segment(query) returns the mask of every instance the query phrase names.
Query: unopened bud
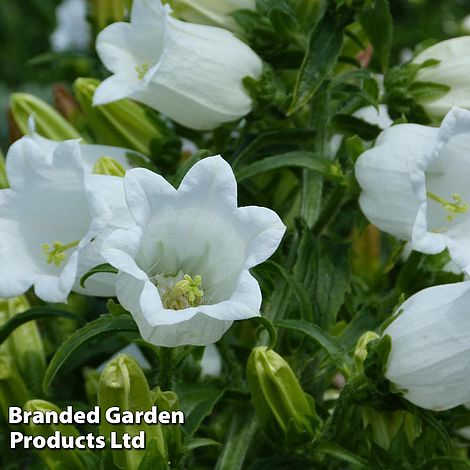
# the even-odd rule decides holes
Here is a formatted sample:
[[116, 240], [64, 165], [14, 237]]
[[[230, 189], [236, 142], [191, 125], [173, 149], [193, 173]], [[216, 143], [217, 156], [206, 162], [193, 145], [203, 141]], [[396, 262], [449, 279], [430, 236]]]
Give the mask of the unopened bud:
[[49, 104], [42, 100], [32, 95], [25, 93], [13, 93], [10, 99], [10, 109], [15, 122], [23, 135], [29, 134], [29, 119], [32, 114], [34, 116], [36, 131], [42, 136], [53, 140], [60, 141], [70, 139], [78, 139], [82, 137], [75, 128]]
[[162, 3], [170, 3], [174, 11], [173, 15], [178, 18], [189, 22], [219, 27], [235, 31], [240, 31], [239, 25], [230, 14], [241, 9], [256, 10], [255, 0], [167, 0]]
[[[182, 442], [182, 433], [180, 425], [174, 424], [176, 425], [170, 425], [162, 426], [163, 435], [167, 446], [169, 459], [174, 465], [183, 451]], [[172, 391], [162, 391], [159, 387], [154, 391], [152, 392], [153, 402], [157, 407], [159, 411], [166, 411], [171, 412], [180, 410], [177, 394]]]
[[16, 369], [12, 356], [3, 350], [0, 353], [0, 410], [4, 417], [8, 420], [8, 411], [9, 407], [16, 406], [22, 407], [29, 398], [29, 393], [21, 377]]
[[[42, 389], [42, 382], [46, 367], [45, 353], [42, 339], [36, 321], [31, 321], [22, 325], [15, 329], [3, 344], [8, 350], [14, 359], [19, 371], [28, 387], [36, 394], [40, 394]], [[0, 325], [13, 318], [18, 314], [27, 310], [31, 307], [25, 296], [8, 299], [0, 299]]]
[[94, 93], [100, 81], [90, 78], [78, 78], [73, 86], [76, 97], [84, 113], [89, 126], [89, 130], [96, 140], [103, 144], [127, 148], [148, 155], [150, 146], [152, 140], [162, 138], [162, 133], [150, 119], [141, 105], [128, 99], [123, 99], [109, 104], [96, 106], [92, 105]]
[[[140, 431], [144, 431], [147, 443], [156, 439], [160, 454], [166, 458], [166, 447], [161, 427], [144, 423], [140, 424], [111, 424], [106, 421], [104, 414], [109, 407], [119, 407], [121, 412], [126, 411], [134, 412], [151, 410], [153, 403], [147, 380], [141, 368], [133, 358], [124, 354], [120, 354], [110, 362], [101, 374], [98, 392], [98, 401], [102, 414], [100, 432], [106, 439], [110, 438], [111, 432], [115, 432], [119, 439], [126, 433], [131, 437], [139, 435]], [[116, 466], [127, 469], [137, 469], [145, 453], [144, 449], [135, 449], [123, 450], [113, 449], [113, 459]]]
[[119, 162], [112, 158], [107, 156], [103, 156], [98, 159], [95, 163], [93, 169], [93, 173], [96, 174], [124, 177], [126, 171], [123, 167]]
[[0, 149], [0, 189], [4, 189], [9, 187], [9, 185], [6, 173], [5, 160], [5, 159], [3, 154]]
[[314, 437], [319, 420], [315, 412], [313, 399], [304, 393], [295, 374], [289, 365], [280, 355], [262, 346], [254, 348], [248, 360], [247, 371], [248, 383], [252, 394], [252, 398], [258, 415], [263, 423], [273, 418], [289, 441], [305, 441]]
[[[71, 440], [76, 438], [81, 435], [76, 428], [70, 424], [66, 425], [61, 423], [55, 424], [35, 424], [30, 421], [25, 426], [28, 434], [34, 436], [41, 436], [47, 439], [52, 436], [60, 436], [60, 440], [53, 444], [54, 448], [50, 448], [46, 446], [39, 451], [39, 455], [45, 464], [49, 469], [57, 469], [61, 468], [73, 470], [86, 470], [86, 463], [81, 457], [80, 453], [83, 454], [84, 450], [79, 450], [73, 448], [65, 449], [61, 448], [63, 440], [70, 436]], [[23, 406], [23, 410], [35, 413], [40, 412], [44, 413], [52, 411], [60, 414], [62, 410], [53, 404], [43, 400], [30, 400]], [[54, 447], [57, 443], [57, 448]]]
[[363, 363], [367, 356], [367, 344], [371, 341], [381, 337], [375, 332], [371, 331], [367, 331], [358, 339], [354, 353], [354, 359], [356, 367], [359, 372], [363, 372]]
[[131, 0], [90, 0], [90, 17], [91, 21], [94, 26], [95, 33], [99, 32], [111, 23], [123, 21], [128, 13], [131, 5]]

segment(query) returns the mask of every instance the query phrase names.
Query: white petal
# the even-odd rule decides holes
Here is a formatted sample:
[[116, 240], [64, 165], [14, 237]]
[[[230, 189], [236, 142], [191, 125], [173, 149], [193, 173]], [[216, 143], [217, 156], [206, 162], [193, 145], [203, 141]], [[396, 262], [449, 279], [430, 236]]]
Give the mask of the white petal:
[[178, 207], [198, 207], [201, 211], [205, 210], [214, 212], [223, 215], [236, 209], [237, 205], [237, 188], [235, 176], [229, 164], [219, 156], [208, 157], [198, 162], [187, 172], [178, 189]]
[[143, 228], [148, 222], [151, 216], [166, 208], [174, 203], [176, 195], [176, 190], [162, 177], [146, 169], [138, 168], [127, 172], [124, 179], [125, 183], [125, 191], [127, 203], [132, 216], [137, 224]]
[[286, 228], [282, 221], [276, 213], [269, 209], [261, 207], [250, 206], [238, 208], [236, 212], [236, 216], [242, 227], [241, 231], [245, 240], [246, 246], [247, 257], [244, 268], [249, 269], [267, 260], [277, 249], [284, 235]]
[[118, 73], [113, 75], [102, 82], [96, 89], [93, 98], [93, 106], [102, 105], [129, 97], [138, 96], [142, 89], [143, 85], [138, 79], [129, 73], [123, 74]]
[[132, 26], [128, 23], [118, 22], [110, 25], [100, 32], [97, 37], [96, 48], [98, 54], [106, 67], [111, 71], [115, 73], [122, 72], [126, 70], [130, 73], [138, 63], [134, 55], [133, 40], [134, 32]]
[[419, 292], [406, 301], [401, 307], [402, 313], [398, 317], [385, 331], [392, 339], [392, 348], [386, 375], [391, 381], [407, 391], [405, 397], [413, 403], [424, 408], [436, 410], [445, 410], [469, 401], [470, 395], [468, 379], [470, 370], [470, 317], [468, 313], [470, 306], [470, 281], [454, 284], [432, 287]]
[[421, 181], [416, 175], [422, 157], [431, 153], [436, 146], [438, 130], [433, 128], [411, 124], [403, 124], [394, 126], [382, 132], [376, 142], [376, 146], [362, 154], [356, 162], [355, 174], [362, 190], [359, 202], [364, 213], [371, 222], [381, 229], [405, 240], [411, 240], [413, 228], [418, 210], [422, 202], [422, 191], [424, 191], [424, 172]]

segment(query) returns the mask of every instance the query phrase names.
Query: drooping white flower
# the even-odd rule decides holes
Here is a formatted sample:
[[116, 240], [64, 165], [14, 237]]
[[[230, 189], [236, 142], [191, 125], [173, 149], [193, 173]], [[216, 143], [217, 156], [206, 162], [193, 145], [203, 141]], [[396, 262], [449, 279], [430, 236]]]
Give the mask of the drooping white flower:
[[[111, 231], [117, 228], [128, 228], [134, 225], [129, 213], [125, 199], [123, 181], [122, 177], [127, 170], [133, 167], [127, 157], [129, 149], [111, 146], [79, 143], [80, 160], [84, 170], [85, 188], [106, 205], [109, 211], [108, 221], [106, 225], [94, 239], [93, 243], [89, 244], [81, 252], [77, 272], [77, 278], [73, 290], [87, 295], [104, 296], [115, 296], [114, 290], [115, 276], [111, 274], [103, 273], [96, 274], [87, 280], [85, 289], [80, 286], [78, 279], [90, 269], [105, 262], [100, 253], [101, 244]], [[37, 143], [47, 158], [52, 161], [53, 154], [61, 143], [43, 137], [35, 131], [35, 124], [32, 115], [29, 121], [29, 137]], [[108, 165], [114, 172], [106, 171]]]
[[13, 297], [24, 293], [33, 285], [38, 298], [51, 302], [64, 302], [76, 281], [80, 254], [105, 227], [110, 214], [105, 204], [86, 189], [84, 171], [81, 159], [80, 147], [77, 141], [66, 141], [58, 145], [52, 156], [44, 151], [32, 138], [24, 137], [12, 145], [7, 155], [6, 167], [10, 188], [0, 191], [0, 297]]
[[213, 129], [222, 123], [237, 120], [251, 111], [252, 102], [242, 83], [243, 77], [250, 76], [256, 78], [262, 73], [262, 62], [252, 50], [226, 29], [183, 22], [170, 16], [171, 10], [169, 5], [162, 5], [160, 0], [134, 0], [130, 23], [114, 23], [102, 31], [97, 38], [97, 51], [104, 64], [113, 74], [98, 87], [94, 96], [94, 105], [109, 103], [126, 97], [135, 99], [165, 114], [177, 122], [188, 127], [200, 130]]
[[235, 31], [239, 29], [237, 23], [229, 14], [235, 11], [242, 9], [255, 10], [255, 0], [171, 0], [169, 2], [174, 9], [175, 16], [189, 22], [216, 26], [229, 29]]
[[459, 108], [454, 108], [444, 119], [440, 128], [411, 124], [402, 124], [391, 127], [380, 134], [374, 147], [361, 155], [356, 164], [356, 176], [362, 190], [359, 202], [364, 213], [370, 221], [382, 230], [405, 240], [411, 241], [411, 249], [429, 254], [436, 254], [447, 248], [454, 262], [465, 272], [470, 273], [470, 187], [468, 183], [470, 176], [470, 159], [468, 151], [470, 144], [470, 112]]
[[231, 325], [233, 321], [258, 316], [261, 304], [261, 289], [248, 270], [267, 259], [277, 249], [286, 227], [272, 210], [259, 207], [237, 207], [237, 191], [235, 178], [230, 166], [219, 156], [204, 159], [191, 168], [177, 190], [160, 176], [145, 169], [135, 169], [128, 171], [125, 177], [125, 189], [128, 206], [137, 226], [129, 230], [116, 230], [103, 244], [102, 256], [119, 270], [116, 283], [116, 293], [121, 304], [134, 315], [143, 339], [160, 346], [203, 345], [216, 342]]
[[87, 7], [85, 0], [65, 0], [56, 8], [57, 22], [57, 27], [51, 36], [51, 41], [52, 49], [56, 52], [61, 52], [72, 49], [85, 49], [89, 46], [91, 38], [91, 29], [86, 19]]
[[436, 65], [423, 68], [418, 73], [415, 79], [417, 81], [438, 83], [450, 87], [449, 91], [443, 95], [437, 98], [420, 102], [426, 112], [431, 118], [440, 119], [455, 106], [470, 110], [470, 90], [468, 84], [468, 78], [470, 71], [470, 36], [463, 36], [443, 41], [438, 43], [426, 49], [415, 57], [413, 62], [419, 64], [431, 59], [441, 61]]
[[470, 307], [470, 282], [466, 282], [432, 287], [419, 292], [402, 304], [399, 315], [383, 333], [391, 336], [392, 344], [386, 375], [399, 389], [406, 390], [405, 398], [421, 407], [434, 410], [445, 410], [470, 401], [469, 379], [470, 375], [470, 318], [468, 314]]

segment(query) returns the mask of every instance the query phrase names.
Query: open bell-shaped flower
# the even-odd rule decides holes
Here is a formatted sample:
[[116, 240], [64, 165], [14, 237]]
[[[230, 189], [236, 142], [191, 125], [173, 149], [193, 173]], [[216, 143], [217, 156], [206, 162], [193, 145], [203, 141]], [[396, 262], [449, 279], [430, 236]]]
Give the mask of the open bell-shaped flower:
[[117, 230], [103, 243], [102, 256], [119, 270], [116, 283], [117, 296], [122, 305], [133, 314], [143, 338], [150, 343], [163, 346], [202, 345], [217, 342], [234, 321], [259, 316], [262, 297], [259, 285], [248, 270], [267, 259], [277, 249], [286, 228], [277, 215], [270, 209], [252, 206], [238, 208], [236, 180], [230, 167], [219, 155], [201, 160], [190, 169], [177, 190], [160, 176], [145, 169], [134, 169], [127, 172], [125, 178], [126, 199], [137, 226], [129, 230]]
[[24, 137], [12, 145], [7, 155], [6, 167], [10, 188], [0, 191], [0, 296], [9, 298], [23, 294], [33, 285], [37, 296], [45, 301], [54, 302], [65, 301], [75, 282], [77, 272], [79, 252], [97, 236], [100, 230], [105, 225], [104, 206], [85, 188], [85, 178], [78, 141], [66, 141], [59, 144], [52, 155], [45, 152], [32, 138]]
[[405, 391], [405, 398], [420, 407], [435, 410], [445, 410], [470, 401], [469, 375], [470, 365], [470, 317], [468, 313], [470, 306], [470, 281], [452, 284], [437, 286], [420, 291], [402, 304], [396, 318], [383, 333], [391, 336], [391, 350], [385, 375], [398, 389]]
[[429, 254], [436, 254], [447, 248], [453, 260], [463, 271], [470, 272], [470, 187], [467, 182], [470, 177], [470, 160], [468, 156], [470, 141], [470, 111], [454, 108], [447, 115], [439, 128], [410, 124], [400, 124], [387, 129], [380, 134], [373, 148], [363, 153], [356, 162], [356, 176], [361, 187], [360, 206], [367, 218], [380, 229], [404, 240], [411, 241], [411, 249]]
[[[79, 283], [80, 276], [96, 265], [104, 262], [99, 253], [102, 239], [117, 227], [128, 227], [133, 225], [124, 198], [123, 179], [119, 177], [92, 173], [92, 154], [99, 160], [94, 146], [83, 147], [76, 141], [66, 141], [59, 143], [35, 136], [24, 137], [12, 145], [7, 155], [6, 170], [10, 187], [0, 191], [0, 297], [13, 297], [25, 293], [32, 285], [38, 297], [49, 302], [64, 302], [71, 290], [80, 290]], [[90, 295], [109, 296], [114, 294], [114, 278], [107, 274], [101, 274], [89, 282], [83, 292]], [[83, 148], [90, 150], [88, 166], [84, 164]]]
[[247, 75], [257, 79], [262, 73], [262, 63], [259, 57], [245, 44], [228, 31], [220, 28], [183, 22], [170, 16], [171, 8], [167, 5], [162, 5], [160, 0], [134, 0], [132, 8], [130, 23], [114, 23], [102, 31], [97, 38], [97, 52], [104, 64], [113, 74], [100, 85], [94, 94], [94, 105], [100, 105], [127, 97], [141, 102], [163, 113], [182, 125], [199, 130], [212, 129], [223, 123], [239, 119], [251, 111], [252, 101], [244, 87], [242, 81]]

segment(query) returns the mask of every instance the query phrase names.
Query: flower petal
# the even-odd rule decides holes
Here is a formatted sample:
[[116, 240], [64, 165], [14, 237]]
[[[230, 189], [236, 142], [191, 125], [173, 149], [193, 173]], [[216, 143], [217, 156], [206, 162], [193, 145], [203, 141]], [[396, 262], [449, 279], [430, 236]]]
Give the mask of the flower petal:
[[402, 312], [384, 332], [392, 337], [392, 347], [386, 374], [387, 378], [406, 391], [405, 396], [409, 401], [421, 407], [436, 410], [444, 410], [457, 406], [470, 400], [470, 392], [468, 386], [468, 378], [470, 369], [470, 317], [468, 313], [470, 306], [470, 281], [454, 284], [432, 287], [419, 292], [406, 301], [400, 308]]

